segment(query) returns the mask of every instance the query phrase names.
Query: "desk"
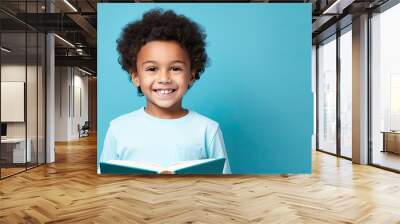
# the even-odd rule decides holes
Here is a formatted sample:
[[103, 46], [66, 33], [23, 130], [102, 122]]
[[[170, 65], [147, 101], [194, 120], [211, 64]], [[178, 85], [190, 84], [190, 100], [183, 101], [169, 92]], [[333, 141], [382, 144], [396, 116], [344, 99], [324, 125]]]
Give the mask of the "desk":
[[400, 131], [385, 131], [380, 133], [383, 133], [383, 148], [382, 152], [390, 152], [400, 154]]
[[[7, 138], [5, 139], [1, 139], [2, 148], [2, 152], [7, 151], [9, 146], [14, 146], [12, 149], [12, 163], [20, 163], [31, 162], [31, 148], [32, 142], [30, 138], [26, 138], [28, 143], [26, 149], [26, 155], [25, 152], [25, 138]], [[3, 150], [4, 145], [6, 148], [6, 150]], [[27, 161], [24, 160], [27, 159]]]

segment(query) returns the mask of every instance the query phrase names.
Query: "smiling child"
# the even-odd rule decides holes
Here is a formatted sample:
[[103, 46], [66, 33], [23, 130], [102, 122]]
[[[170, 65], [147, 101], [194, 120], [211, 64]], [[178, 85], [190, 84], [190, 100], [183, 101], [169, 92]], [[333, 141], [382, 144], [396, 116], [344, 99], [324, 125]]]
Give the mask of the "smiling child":
[[175, 14], [172, 10], [166, 11], [154, 9], [145, 13], [141, 20], [135, 21], [127, 25], [123, 30], [120, 37], [117, 41], [117, 49], [120, 55], [119, 61], [123, 69], [128, 73], [130, 78], [137, 89], [139, 95], [146, 97], [146, 106], [112, 120], [107, 132], [100, 161], [115, 160], [124, 160], [154, 163], [164, 166], [168, 166], [178, 162], [184, 161], [215, 158], [226, 158], [223, 173], [231, 173], [221, 130], [218, 123], [198, 113], [182, 107], [182, 100], [185, 94], [205, 70], [207, 62], [207, 54], [205, 48], [205, 33], [196, 23], [181, 15]]

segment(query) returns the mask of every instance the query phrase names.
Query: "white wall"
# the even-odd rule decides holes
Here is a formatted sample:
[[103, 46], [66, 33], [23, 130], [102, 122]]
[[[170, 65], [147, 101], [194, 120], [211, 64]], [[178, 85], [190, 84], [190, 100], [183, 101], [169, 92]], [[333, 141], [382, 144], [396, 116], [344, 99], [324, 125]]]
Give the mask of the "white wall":
[[88, 77], [75, 68], [69, 67], [56, 67], [56, 77], [55, 108], [56, 131], [55, 136], [55, 141], [67, 141], [79, 138], [78, 128], [78, 124], [83, 125], [88, 119]]
[[[7, 122], [7, 137], [14, 138], [12, 137], [18, 138], [25, 137], [25, 133], [30, 140], [33, 162], [37, 162], [35, 158], [39, 158], [39, 163], [44, 163], [44, 147], [45, 143], [44, 134], [45, 134], [44, 127], [45, 123], [44, 118], [44, 86], [42, 68], [41, 66], [36, 67], [36, 66], [15, 63], [11, 64], [3, 64], [1, 67], [1, 81], [7, 82], [22, 82], [26, 83], [26, 105], [21, 108], [24, 114], [26, 110], [27, 119], [26, 121], [18, 122]], [[3, 111], [11, 108], [1, 108], [2, 112]], [[36, 153], [40, 153], [38, 157]], [[2, 98], [7, 96], [2, 95]], [[14, 111], [8, 111], [12, 113]]]
[[68, 106], [69, 108], [68, 102], [69, 98], [68, 93], [69, 82], [70, 84], [68, 73], [68, 67], [56, 67], [55, 70], [55, 141], [64, 141], [68, 140], [68, 127], [67, 123], [69, 114], [68, 113]]
[[[26, 73], [25, 69], [25, 63], [24, 65], [14, 64], [3, 64], [1, 67], [1, 81], [16, 81], [25, 82], [25, 77]], [[11, 123], [7, 123], [7, 136], [10, 137], [25, 137], [25, 123], [23, 122], [9, 122]], [[28, 71], [32, 69], [33, 68], [28, 66]], [[5, 110], [7, 108], [1, 108], [1, 110]], [[29, 71], [28, 74], [32, 74]]]
[[[35, 133], [36, 137], [36, 122], [37, 118], [36, 111], [37, 104], [36, 93], [36, 66], [28, 66], [16, 64], [6, 64], [1, 66], [1, 81], [11, 81], [26, 82], [25, 77], [27, 71], [28, 84], [27, 93], [27, 106], [28, 134], [28, 138], [30, 133]], [[25, 137], [25, 122], [7, 122], [7, 133], [8, 137]], [[6, 108], [1, 108], [2, 110], [6, 110]], [[43, 105], [39, 105], [40, 108]], [[41, 72], [41, 70], [38, 71]]]
[[25, 90], [25, 82], [7, 82], [1, 81], [1, 106], [2, 110], [1, 111], [1, 122], [25, 122], [24, 114]]
[[76, 74], [77, 70], [75, 70], [74, 81], [74, 103], [72, 125], [71, 135], [75, 137], [78, 137], [78, 130], [77, 128], [78, 124], [83, 125], [85, 121], [88, 121], [88, 77], [86, 76], [81, 76], [82, 73], [79, 72], [78, 75]]

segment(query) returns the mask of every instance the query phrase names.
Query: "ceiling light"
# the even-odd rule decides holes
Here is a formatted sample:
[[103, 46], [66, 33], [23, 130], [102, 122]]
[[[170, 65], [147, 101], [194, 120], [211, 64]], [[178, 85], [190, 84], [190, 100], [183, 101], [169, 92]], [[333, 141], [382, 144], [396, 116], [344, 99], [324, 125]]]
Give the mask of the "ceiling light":
[[64, 0], [64, 4], [65, 2], [73, 11], [78, 12], [78, 10], [69, 2], [67, 1], [69, 0]]
[[75, 48], [75, 45], [74, 45], [65, 39], [60, 36], [56, 34], [53, 35], [68, 45], [74, 48]]
[[78, 70], [79, 70], [84, 73], [90, 76], [92, 76], [92, 74], [87, 71], [82, 69], [78, 67], [77, 66]]
[[1, 47], [1, 51], [3, 51], [7, 53], [10, 53], [12, 51], [4, 47]]
[[342, 14], [344, 9], [354, 2], [356, 0], [337, 0], [325, 10], [324, 11], [322, 14], [326, 15], [327, 14]]

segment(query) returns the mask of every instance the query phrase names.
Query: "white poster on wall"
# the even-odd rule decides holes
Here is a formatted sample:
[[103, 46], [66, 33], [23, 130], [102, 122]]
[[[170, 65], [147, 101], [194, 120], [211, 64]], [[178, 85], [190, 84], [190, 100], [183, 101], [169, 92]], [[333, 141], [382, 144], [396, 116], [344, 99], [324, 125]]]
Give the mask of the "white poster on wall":
[[24, 97], [25, 93], [24, 88], [24, 82], [1, 82], [1, 122], [24, 122]]

